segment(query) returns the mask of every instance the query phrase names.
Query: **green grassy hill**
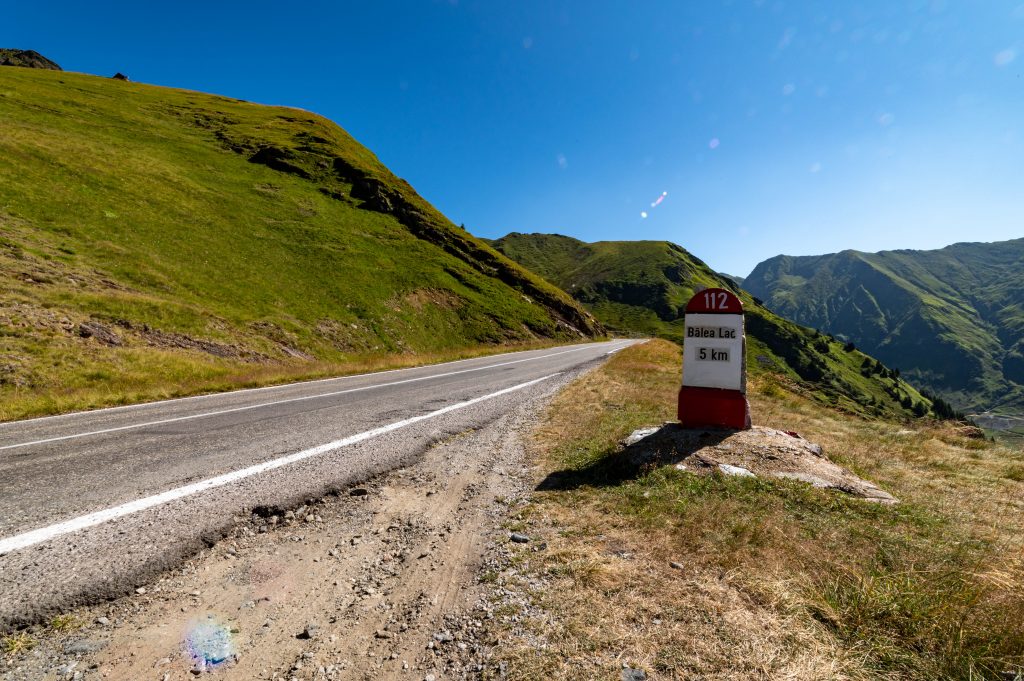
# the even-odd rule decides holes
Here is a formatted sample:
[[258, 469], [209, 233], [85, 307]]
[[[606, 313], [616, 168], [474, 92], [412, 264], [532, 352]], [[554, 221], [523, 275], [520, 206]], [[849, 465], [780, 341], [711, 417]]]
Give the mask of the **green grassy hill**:
[[588, 338], [603, 333], [602, 327], [569, 296], [454, 225], [333, 122], [304, 111], [72, 73], [0, 67], [0, 331], [0, 418], [225, 387], [259, 366], [330, 365], [333, 372], [361, 358], [389, 353], [441, 353], [471, 346]]
[[1024, 411], [1024, 239], [987, 244], [963, 243], [932, 251], [905, 250], [870, 253], [851, 251], [812, 257], [777, 256], [758, 265], [743, 285], [771, 309], [791, 319], [849, 339], [892, 366], [900, 368], [914, 382], [947, 396], [957, 407], [968, 410]]
[[587, 243], [561, 235], [513, 233], [492, 242], [497, 249], [572, 294], [609, 327], [620, 332], [652, 335], [683, 343], [683, 310], [687, 301], [701, 288], [718, 287], [734, 290], [744, 302], [748, 339], [748, 370], [794, 382], [822, 401], [861, 415], [906, 415], [925, 412], [932, 406], [915, 388], [878, 366], [875, 360], [841, 342], [788, 321], [755, 303], [751, 296], [675, 243], [656, 241], [622, 241]]

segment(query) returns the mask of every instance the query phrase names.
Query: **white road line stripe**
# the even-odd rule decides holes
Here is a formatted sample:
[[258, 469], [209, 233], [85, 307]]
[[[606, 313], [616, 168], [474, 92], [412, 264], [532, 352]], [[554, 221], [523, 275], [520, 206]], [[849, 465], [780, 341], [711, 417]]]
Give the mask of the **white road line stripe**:
[[285, 456], [130, 502], [18, 535], [0, 539], [0, 556], [21, 549], [146, 509], [186, 497], [348, 446], [401, 428], [523, 389], [562, 374], [558, 372], [485, 395], [454, 404], [429, 413], [413, 417]]
[[[543, 351], [542, 350], [526, 350], [467, 358], [445, 362], [431, 363], [399, 368], [368, 372], [286, 383], [182, 397], [74, 412], [4, 422], [0, 422], [0, 431], [8, 427], [13, 427], [40, 421], [65, 418], [81, 415], [92, 415], [145, 408], [163, 404], [213, 398], [245, 393], [266, 391], [372, 376], [452, 365], [472, 361], [477, 361], [526, 353]], [[617, 341], [605, 341], [600, 343], [584, 344], [592, 347]]]
[[384, 383], [304, 396], [225, 409], [122, 426], [48, 438], [32, 441], [0, 446], [0, 451], [91, 436], [173, 423], [285, 404], [387, 387], [474, 372], [548, 358], [560, 355], [583, 351], [590, 348], [584, 347], [545, 355], [450, 372]]

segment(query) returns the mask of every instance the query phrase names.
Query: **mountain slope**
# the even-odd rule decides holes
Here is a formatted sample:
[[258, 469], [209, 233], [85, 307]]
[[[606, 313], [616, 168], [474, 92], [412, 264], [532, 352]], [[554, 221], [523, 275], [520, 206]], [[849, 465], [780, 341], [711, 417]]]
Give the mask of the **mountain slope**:
[[588, 243], [560, 235], [512, 233], [491, 243], [499, 250], [569, 292], [590, 309], [600, 321], [618, 331], [654, 335], [683, 343], [683, 311], [686, 303], [700, 288], [719, 287], [735, 290], [745, 304], [748, 343], [749, 370], [772, 373], [801, 384], [819, 399], [862, 415], [923, 413], [932, 405], [912, 387], [854, 348], [788, 321], [757, 305], [751, 296], [675, 243], [650, 241], [623, 241]]
[[974, 410], [991, 409], [1024, 410], [1024, 239], [987, 244], [963, 243], [932, 251], [905, 250], [864, 253], [853, 251], [806, 257], [778, 256], [758, 264], [743, 285], [775, 312], [807, 325], [848, 338], [892, 366], [897, 366], [917, 383], [948, 396], [960, 408]]
[[365, 354], [441, 352], [473, 345], [587, 337], [603, 332], [599, 324], [569, 296], [452, 224], [333, 122], [301, 110], [263, 106], [216, 96], [62, 72], [9, 68], [0, 74], [0, 290], [0, 402], [35, 395], [45, 402], [82, 390], [93, 390], [99, 403], [121, 400], [138, 390], [159, 395], [162, 385], [212, 380], [254, 365], [319, 361], [342, 364]]

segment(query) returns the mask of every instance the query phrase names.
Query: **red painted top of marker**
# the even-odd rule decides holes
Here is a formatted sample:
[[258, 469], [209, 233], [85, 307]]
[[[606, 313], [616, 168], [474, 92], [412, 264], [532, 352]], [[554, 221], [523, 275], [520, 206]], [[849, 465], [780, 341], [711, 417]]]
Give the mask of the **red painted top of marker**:
[[743, 305], [739, 298], [730, 291], [719, 288], [709, 288], [694, 295], [688, 303], [685, 310], [686, 313], [736, 314], [743, 314]]

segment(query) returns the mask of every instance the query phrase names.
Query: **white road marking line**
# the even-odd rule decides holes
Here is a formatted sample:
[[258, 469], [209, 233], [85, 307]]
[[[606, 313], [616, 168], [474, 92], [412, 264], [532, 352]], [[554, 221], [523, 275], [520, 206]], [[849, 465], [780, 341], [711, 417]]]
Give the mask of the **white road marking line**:
[[329, 452], [394, 431], [409, 425], [472, 406], [485, 401], [532, 386], [562, 374], [558, 372], [546, 376], [465, 401], [456, 403], [428, 413], [399, 421], [275, 459], [113, 507], [0, 540], [0, 556], [61, 536], [159, 505], [186, 497]]
[[[522, 350], [513, 352], [486, 355], [430, 364], [424, 364], [394, 369], [375, 371], [279, 384], [182, 397], [74, 412], [44, 416], [5, 422], [0, 422], [0, 431], [7, 427], [13, 427], [35, 422], [84, 415], [92, 415], [138, 409], [164, 404], [214, 398], [245, 393], [266, 391], [372, 376], [452, 365], [477, 360], [484, 360], [532, 352], [538, 352], [543, 350]], [[616, 342], [617, 341], [605, 341], [600, 343], [583, 344], [589, 347]]]
[[517, 364], [586, 350], [590, 347], [584, 347], [549, 354], [445, 373], [347, 389], [237, 407], [201, 413], [91, 431], [1, 446], [0, 451], [79, 438], [83, 437], [167, 424], [251, 410], [260, 408], [345, 394], [445, 377]]

